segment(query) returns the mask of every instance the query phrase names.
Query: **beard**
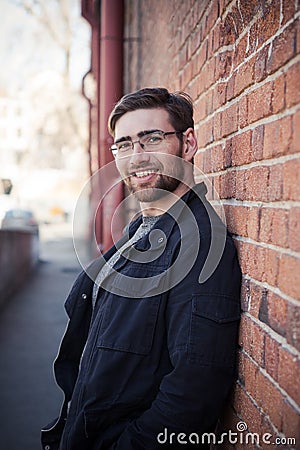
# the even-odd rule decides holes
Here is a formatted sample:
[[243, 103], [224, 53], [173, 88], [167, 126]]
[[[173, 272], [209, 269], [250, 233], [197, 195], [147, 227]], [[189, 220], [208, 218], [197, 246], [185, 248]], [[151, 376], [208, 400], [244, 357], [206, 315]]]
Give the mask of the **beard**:
[[[163, 167], [156, 165], [158, 172], [153, 182], [147, 182], [143, 184], [136, 185], [130, 176], [124, 180], [129, 190], [139, 202], [151, 202], [159, 200], [170, 193], [175, 191], [178, 186], [183, 182], [184, 172], [183, 160], [181, 159], [183, 146], [181, 144], [177, 154], [176, 162], [171, 159], [168, 169], [164, 171], [168, 174], [164, 174]], [[145, 169], [150, 166], [147, 163], [147, 167], [143, 167], [143, 165], [136, 167], [136, 171]]]
[[158, 174], [154, 186], [149, 187], [146, 182], [143, 188], [143, 185], [137, 187], [131, 184], [129, 180], [126, 184], [130, 192], [134, 194], [135, 198], [140, 202], [152, 202], [161, 199], [169, 193], [174, 192], [181, 182], [181, 180], [176, 178], [171, 177], [166, 175]]

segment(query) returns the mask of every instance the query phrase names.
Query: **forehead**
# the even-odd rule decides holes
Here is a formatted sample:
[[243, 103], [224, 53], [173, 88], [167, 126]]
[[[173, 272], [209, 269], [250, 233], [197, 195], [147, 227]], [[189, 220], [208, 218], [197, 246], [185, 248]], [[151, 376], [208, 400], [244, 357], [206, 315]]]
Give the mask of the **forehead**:
[[117, 122], [115, 128], [115, 139], [118, 139], [124, 136], [137, 136], [138, 133], [142, 131], [157, 129], [164, 131], [172, 131], [173, 129], [170, 122], [168, 113], [165, 109], [161, 108], [153, 108], [151, 109], [139, 109], [125, 113]]

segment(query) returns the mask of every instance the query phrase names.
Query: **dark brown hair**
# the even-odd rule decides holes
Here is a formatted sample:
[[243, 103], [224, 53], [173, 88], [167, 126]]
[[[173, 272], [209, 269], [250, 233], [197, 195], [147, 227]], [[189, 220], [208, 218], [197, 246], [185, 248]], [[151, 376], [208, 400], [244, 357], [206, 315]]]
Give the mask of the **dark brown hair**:
[[144, 88], [132, 93], [127, 94], [120, 99], [113, 109], [108, 120], [108, 128], [111, 135], [114, 136], [116, 123], [125, 113], [139, 109], [146, 109], [163, 108], [168, 112], [170, 122], [176, 131], [184, 131], [190, 127], [194, 128], [193, 111], [193, 106], [191, 97], [187, 94], [183, 92], [179, 92], [169, 93], [168, 89], [156, 87], [158, 88]]

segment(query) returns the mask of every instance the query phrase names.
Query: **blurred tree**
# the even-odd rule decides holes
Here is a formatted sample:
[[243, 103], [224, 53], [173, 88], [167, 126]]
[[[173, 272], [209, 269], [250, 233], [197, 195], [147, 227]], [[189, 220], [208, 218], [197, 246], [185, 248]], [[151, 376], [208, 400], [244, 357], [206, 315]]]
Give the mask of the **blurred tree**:
[[65, 63], [63, 74], [66, 81], [67, 81], [70, 75], [70, 60], [71, 54], [72, 36], [76, 29], [76, 17], [74, 14], [74, 1], [70, 0], [52, 0], [51, 2], [47, 2], [44, 0], [16, 0], [16, 4], [24, 9], [27, 13], [35, 18], [49, 35], [55, 44], [60, 48], [64, 55]]
[[[72, 77], [72, 53], [75, 53], [74, 42], [80, 29], [79, 22], [82, 18], [78, 12], [79, 0], [75, 4], [74, 0], [52, 0], [48, 3], [44, 0], [15, 0], [15, 4], [33, 18], [39, 25], [40, 30], [48, 35], [49, 46], [55, 46], [65, 62], [61, 65], [57, 63], [51, 69], [60, 76], [54, 76], [49, 81], [49, 74], [36, 74], [29, 86], [32, 108], [32, 122], [34, 126], [32, 132], [33, 138], [27, 159], [27, 165], [31, 165], [34, 160], [37, 167], [48, 167], [58, 169], [67, 167], [71, 156], [79, 149], [86, 149], [87, 127], [86, 105], [79, 86], [75, 87]], [[50, 51], [46, 47], [45, 52]]]

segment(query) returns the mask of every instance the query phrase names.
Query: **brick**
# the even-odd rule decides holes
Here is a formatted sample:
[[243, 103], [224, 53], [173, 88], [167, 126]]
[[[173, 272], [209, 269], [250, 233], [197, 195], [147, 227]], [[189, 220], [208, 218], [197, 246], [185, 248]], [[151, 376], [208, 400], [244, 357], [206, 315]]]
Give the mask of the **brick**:
[[289, 215], [289, 211], [285, 209], [281, 208], [273, 208], [272, 211], [272, 223], [271, 242], [276, 245], [283, 247], [288, 247], [288, 234], [289, 218], [288, 220]]
[[234, 90], [234, 96], [237, 96], [242, 92], [254, 82], [253, 77], [253, 61], [251, 60], [247, 61], [241, 66], [237, 69], [235, 77]]
[[251, 123], [268, 116], [271, 114], [271, 109], [272, 87], [272, 81], [267, 83], [248, 94], [248, 117], [249, 123]]
[[251, 26], [249, 31], [248, 32], [247, 52], [247, 56], [249, 56], [257, 50], [258, 44], [258, 40], [259, 28], [256, 20]]
[[238, 200], [246, 200], [247, 198], [248, 192], [247, 194], [246, 175], [247, 171], [245, 170], [240, 170], [236, 172], [235, 194], [235, 198]]
[[263, 80], [266, 76], [266, 62], [269, 50], [269, 46], [266, 46], [259, 51], [255, 58], [254, 63], [254, 74], [253, 72], [254, 80], [255, 82], [259, 82]]
[[245, 95], [239, 99], [238, 106], [238, 126], [239, 128], [243, 128], [248, 125], [248, 97]]
[[248, 36], [246, 33], [240, 40], [235, 47], [233, 57], [233, 67], [236, 67], [240, 65], [245, 60], [247, 53]]
[[222, 133], [223, 137], [225, 137], [230, 134], [236, 131], [237, 131], [237, 110], [238, 106], [237, 103], [235, 103], [222, 112]]
[[224, 51], [220, 53], [219, 53], [216, 58], [216, 74], [215, 72], [216, 79], [221, 79], [229, 77], [230, 74], [232, 70], [232, 52], [230, 51]]
[[205, 67], [205, 73], [204, 71], [205, 79], [205, 84], [204, 86], [206, 90], [214, 83], [215, 79], [215, 58], [211, 58], [207, 63]]
[[280, 21], [280, 0], [275, 0], [270, 4], [264, 3], [264, 7], [261, 10], [261, 15], [257, 22], [257, 33], [258, 45], [260, 46], [276, 33], [279, 27]]
[[300, 62], [298, 62], [289, 68], [285, 76], [286, 88], [286, 104], [287, 108], [289, 108], [294, 105], [300, 103], [300, 79], [299, 75], [300, 67]]
[[265, 263], [265, 272], [263, 277], [262, 278], [263, 281], [265, 281], [272, 286], [276, 287], [277, 285], [277, 281], [279, 269], [279, 256], [278, 252], [272, 249], [265, 249], [263, 256], [264, 256], [265, 260], [264, 265]]
[[261, 125], [257, 127], [252, 131], [252, 156], [254, 161], [261, 160], [263, 156], [264, 135], [264, 125]]
[[205, 96], [202, 96], [201, 98], [194, 103], [194, 119], [196, 123], [199, 121], [204, 119], [206, 115], [206, 111]]
[[249, 429], [253, 432], [259, 432], [261, 425], [261, 415], [259, 410], [242, 386], [237, 385], [235, 390], [234, 401], [234, 408], [240, 418], [247, 424]]
[[219, 192], [220, 198], [234, 198], [235, 196], [235, 186], [236, 180], [235, 175], [233, 171], [232, 171], [224, 173], [220, 177], [220, 190]]
[[215, 110], [219, 108], [221, 106], [225, 104], [226, 96], [226, 82], [219, 82], [216, 86], [214, 90], [213, 103], [213, 107]]
[[211, 148], [211, 164], [210, 171], [213, 172], [223, 169], [223, 149], [222, 145], [219, 144]]
[[204, 171], [204, 152], [200, 152], [198, 151], [195, 156], [195, 165], [199, 170]]
[[299, 184], [300, 176], [300, 159], [295, 159], [287, 161], [283, 164], [282, 170], [283, 178], [283, 200], [300, 200], [300, 182]]
[[209, 149], [207, 149], [204, 154], [204, 173], [208, 173], [211, 172], [211, 150]]
[[270, 202], [275, 201], [281, 200], [283, 198], [284, 180], [284, 172], [283, 165], [281, 164], [276, 164], [271, 166], [270, 166], [269, 170], [268, 187], [267, 197]]
[[266, 257], [267, 251], [265, 248], [256, 246], [254, 245], [250, 245], [249, 254], [250, 259], [248, 265], [249, 275], [258, 281], [265, 281], [266, 275]]
[[218, 17], [219, 13], [219, 7], [218, 0], [212, 0], [210, 3], [210, 8], [208, 9], [206, 25], [206, 34], [212, 29]]
[[243, 349], [245, 353], [255, 360], [258, 365], [263, 366], [264, 364], [264, 331], [255, 323], [248, 317], [242, 316], [241, 320], [239, 340], [239, 344]]
[[271, 421], [277, 429], [281, 429], [282, 419], [281, 413], [282, 409], [283, 400], [280, 392], [273, 383], [270, 379], [260, 372], [257, 372], [257, 395], [256, 399], [259, 405], [263, 410], [266, 415], [268, 415]]
[[252, 159], [251, 144], [251, 131], [248, 131], [237, 135], [232, 138], [232, 165], [237, 166], [249, 163]]
[[200, 73], [208, 58], [208, 44], [206, 40], [201, 46], [199, 51], [198, 51], [196, 59], [197, 63], [197, 72]]
[[247, 236], [252, 239], [256, 240], [258, 239], [259, 231], [260, 211], [260, 209], [256, 207], [248, 207], [248, 212], [246, 224], [247, 228]]
[[247, 191], [247, 197], [249, 200], [260, 201], [268, 201], [268, 188], [269, 180], [268, 182], [269, 174], [269, 170], [267, 166], [258, 166], [250, 169], [246, 171], [245, 178], [246, 187]]
[[269, 323], [268, 312], [268, 291], [266, 291], [265, 290], [264, 295], [261, 296], [261, 300], [259, 306], [259, 310], [258, 319], [261, 320], [259, 321], [267, 324]]
[[231, 76], [229, 78], [226, 83], [226, 102], [228, 102], [234, 98], [234, 88], [236, 72], [232, 72]]
[[288, 0], [283, 0], [282, 3], [282, 25], [283, 25], [287, 22], [294, 16], [295, 12], [295, 2]]
[[241, 289], [241, 308], [243, 312], [245, 312], [249, 311], [250, 305], [251, 296], [250, 295], [250, 280], [246, 279], [243, 276], [242, 280]]
[[206, 116], [207, 116], [213, 113], [213, 91], [207, 91], [205, 97], [205, 101], [206, 111], [205, 109]]
[[221, 47], [230, 45], [234, 43], [236, 39], [235, 29], [234, 27], [233, 18], [231, 14], [227, 14], [223, 22], [221, 22], [219, 32], [219, 46]]
[[300, 110], [297, 110], [293, 116], [292, 121], [292, 137], [290, 147], [290, 153], [294, 153], [299, 152], [300, 148]]
[[274, 72], [281, 67], [286, 63], [294, 56], [295, 52], [295, 44], [296, 40], [295, 25], [291, 24], [288, 28], [283, 31], [280, 35], [275, 38], [272, 44], [272, 51], [270, 57], [267, 61], [266, 69], [268, 75]]
[[280, 208], [268, 208], [266, 207], [261, 209], [260, 218], [259, 237], [262, 242], [269, 243], [283, 247], [287, 247], [288, 243], [288, 218], [289, 214], [288, 210]]
[[300, 380], [300, 359], [296, 356], [292, 354], [285, 348], [281, 347], [279, 350], [279, 358], [278, 377], [278, 381], [280, 385], [294, 401], [298, 404], [300, 404], [300, 392], [298, 383], [295, 383], [295, 380]]
[[284, 337], [285, 337], [287, 330], [288, 326], [287, 313], [288, 310], [287, 301], [280, 296], [269, 290], [268, 295], [268, 325], [276, 332]]
[[279, 353], [279, 350], [280, 344], [270, 336], [266, 335], [265, 346], [265, 366], [266, 370], [272, 378], [276, 381], [278, 378]]
[[214, 140], [219, 140], [222, 136], [222, 114], [220, 111], [219, 113], [215, 113], [214, 116], [213, 121], [214, 119]]
[[283, 155], [289, 153], [289, 151], [292, 133], [292, 119], [290, 115], [279, 120], [265, 124], [263, 156], [266, 159]]
[[286, 398], [283, 403], [282, 415], [283, 419], [282, 430], [284, 435], [287, 437], [296, 439], [296, 443], [300, 443], [300, 417], [299, 413], [295, 409], [289, 402]]
[[286, 254], [282, 254], [280, 261], [280, 267], [278, 281], [278, 286], [281, 291], [294, 298], [300, 301], [300, 259]]
[[[298, 26], [297, 27], [296, 45], [296, 51], [298, 55], [300, 52], [300, 27]], [[299, 19], [298, 17], [298, 21], [299, 23]]]
[[257, 2], [250, 2], [246, 0], [243, 0], [239, 2], [239, 11], [241, 19], [242, 19], [243, 25], [246, 28], [249, 24], [249, 23], [258, 12], [259, 11], [261, 7], [259, 3]]
[[256, 398], [257, 392], [257, 374], [259, 369], [258, 366], [251, 361], [247, 355], [243, 354], [244, 357], [242, 361], [243, 368], [244, 382], [244, 386], [246, 391], [252, 398]]
[[227, 226], [229, 230], [232, 234], [236, 234], [242, 236], [246, 236], [247, 234], [246, 230], [247, 224], [246, 225], [247, 218], [246, 220], [247, 214], [247, 207], [239, 206], [233, 206], [225, 205], [224, 207], [226, 216], [226, 220]]
[[296, 252], [300, 252], [300, 207], [292, 207], [289, 213], [288, 226], [288, 245], [290, 249], [296, 251]]
[[299, 325], [300, 321], [300, 304], [298, 305], [292, 304], [288, 304], [287, 319], [288, 327], [287, 325], [286, 336], [287, 342], [300, 352], [300, 329]]
[[258, 319], [259, 318], [263, 321], [260, 316], [261, 316], [261, 313], [263, 305], [266, 304], [267, 296], [268, 292], [263, 288], [258, 285], [254, 282], [251, 282], [250, 287], [250, 312], [252, 316]]
[[284, 109], [285, 105], [285, 80], [284, 75], [282, 75], [278, 77], [273, 81], [271, 102], [272, 110], [273, 114], [276, 114], [280, 112]]
[[238, 364], [237, 363], [238, 369], [238, 379], [241, 385], [244, 386], [245, 386], [246, 365], [246, 359], [248, 359], [246, 354], [241, 351], [239, 351], [237, 360]]
[[272, 208], [267, 207], [263, 207], [260, 211], [260, 220], [259, 233], [259, 237], [260, 241], [265, 243], [269, 243], [271, 242], [272, 222], [272, 215], [273, 213]]

